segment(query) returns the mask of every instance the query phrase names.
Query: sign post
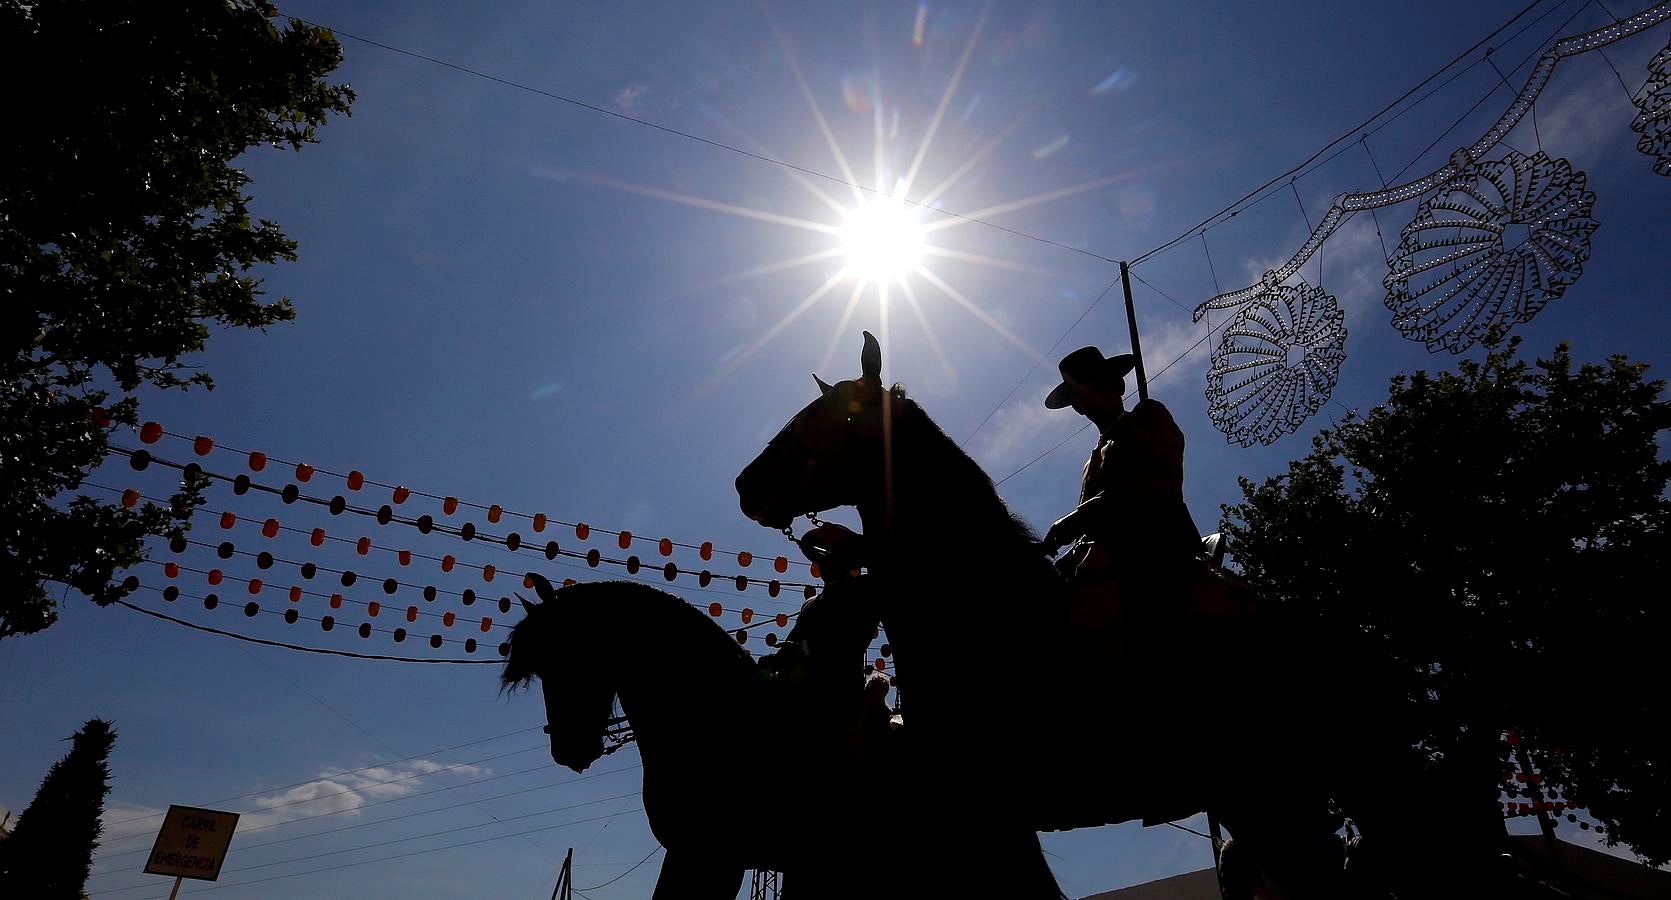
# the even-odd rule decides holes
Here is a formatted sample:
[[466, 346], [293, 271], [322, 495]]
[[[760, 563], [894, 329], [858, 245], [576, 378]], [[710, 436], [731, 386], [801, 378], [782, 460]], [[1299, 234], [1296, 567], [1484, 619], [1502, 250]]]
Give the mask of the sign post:
[[176, 879], [168, 900], [174, 900], [184, 878], [215, 881], [219, 875], [240, 814], [171, 804], [143, 871], [149, 874], [173, 875]]

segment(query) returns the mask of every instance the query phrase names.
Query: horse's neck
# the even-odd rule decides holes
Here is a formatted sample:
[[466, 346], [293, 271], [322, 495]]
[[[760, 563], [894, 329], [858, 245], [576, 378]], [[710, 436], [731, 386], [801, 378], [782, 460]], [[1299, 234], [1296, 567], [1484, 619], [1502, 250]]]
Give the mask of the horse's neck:
[[616, 691], [624, 714], [632, 725], [642, 757], [663, 759], [668, 766], [701, 744], [700, 734], [726, 730], [721, 723], [737, 708], [751, 706], [752, 698], [746, 697], [748, 666], [736, 657], [737, 646], [703, 620], [687, 615], [678, 607], [636, 610], [623, 606], [615, 612], [622, 616], [620, 631], [637, 635], [614, 659]]
[[878, 552], [872, 568], [898, 577], [944, 579], [948, 571], [972, 565], [986, 571], [1023, 578], [1037, 577], [1039, 557], [1030, 536], [1016, 526], [1009, 512], [980, 467], [925, 418], [899, 430], [895, 438], [891, 478], [879, 479], [875, 493], [858, 504], [866, 535]]

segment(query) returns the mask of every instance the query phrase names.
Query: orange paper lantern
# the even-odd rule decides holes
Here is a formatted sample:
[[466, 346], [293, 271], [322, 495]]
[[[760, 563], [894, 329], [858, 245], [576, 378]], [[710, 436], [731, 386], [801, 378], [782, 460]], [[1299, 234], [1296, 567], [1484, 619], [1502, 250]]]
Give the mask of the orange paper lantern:
[[364, 556], [368, 555], [372, 545], [370, 538], [366, 536], [361, 536], [356, 543], [356, 552], [360, 555]]
[[788, 624], [788, 615], [784, 613], [778, 613], [774, 619], [775, 624], [780, 628], [786, 628]]
[[165, 576], [170, 579], [177, 578], [179, 574], [179, 567], [177, 563], [173, 562], [169, 562], [164, 565]]
[[752, 554], [747, 551], [742, 551], [737, 554], [737, 561], [739, 565], [746, 568], [750, 566], [752, 562]]
[[262, 579], [254, 578], [247, 581], [247, 589], [249, 593], [253, 595], [261, 592], [263, 585]]
[[673, 549], [673, 544], [669, 538], [665, 537], [659, 540], [658, 549], [662, 556], [671, 556]]
[[577, 538], [584, 541], [588, 539], [589, 535], [589, 528], [586, 523], [582, 522], [575, 525], [575, 530]]
[[320, 546], [324, 543], [326, 536], [324, 529], [317, 527], [311, 531], [310, 541], [313, 546]]
[[711, 617], [718, 618], [722, 615], [723, 609], [720, 603], [716, 601], [710, 603], [708, 610]]
[[444, 613], [442, 618], [443, 626], [449, 628], [453, 626], [456, 620], [454, 612], [450, 611]]
[[223, 573], [217, 568], [210, 570], [207, 576], [207, 580], [210, 585], [219, 585], [223, 579]]
[[259, 451], [251, 451], [248, 456], [248, 467], [253, 471], [258, 472], [263, 471], [267, 463], [267, 455]]
[[414, 622], [417, 620], [419, 612], [417, 606], [409, 606], [406, 615], [406, 620], [409, 622]]
[[231, 529], [236, 525], [237, 519], [236, 514], [230, 511], [224, 511], [220, 518], [220, 526], [224, 529]]
[[297, 463], [295, 470], [295, 476], [297, 480], [304, 483], [310, 481], [315, 471], [313, 466], [303, 463]]
[[205, 436], [197, 436], [194, 441], [194, 452], [200, 456], [207, 456], [213, 449], [214, 443], [212, 438]]
[[503, 510], [501, 506], [497, 504], [490, 505], [487, 515], [487, 519], [490, 523], [497, 524], [501, 519], [503, 514]]
[[300, 586], [291, 586], [289, 593], [289, 598], [292, 603], [300, 602], [303, 594], [302, 590]]
[[754, 615], [752, 608], [744, 608], [741, 612], [741, 619], [743, 624], [747, 625], [751, 623]]
[[774, 569], [779, 573], [784, 573], [787, 571], [789, 562], [786, 556], [779, 556], [774, 561]]
[[453, 515], [457, 510], [459, 502], [456, 497], [449, 496], [443, 499], [443, 511], [445, 515]]
[[618, 546], [622, 549], [626, 549], [630, 548], [632, 541], [632, 535], [630, 531], [624, 530], [618, 533]]
[[364, 485], [365, 479], [363, 473], [358, 470], [351, 470], [346, 479], [347, 485], [350, 491], [360, 491]]
[[700, 557], [705, 561], [711, 560], [714, 548], [712, 542], [705, 542], [700, 546], [699, 553]]
[[412, 559], [412, 554], [410, 550], [403, 549], [398, 552], [398, 561], [401, 566], [410, 566]]
[[490, 563], [482, 568], [482, 575], [484, 582], [492, 582], [496, 574], [496, 567]]
[[446, 554], [441, 561], [441, 568], [443, 572], [451, 572], [456, 564], [456, 558], [450, 554]]
[[262, 528], [262, 533], [264, 537], [273, 538], [277, 536], [280, 528], [280, 524], [278, 520], [270, 517], [264, 521]]
[[140, 428], [140, 439], [145, 443], [150, 444], [155, 443], [159, 440], [163, 433], [163, 429], [161, 425], [154, 421], [148, 421]]
[[410, 496], [410, 490], [404, 486], [396, 486], [393, 490], [392, 499], [394, 504], [399, 505], [404, 503]]
[[543, 532], [548, 520], [547, 516], [543, 513], [538, 513], [533, 516], [532, 525], [533, 531], [537, 533]]
[[139, 491], [131, 488], [123, 490], [121, 501], [122, 506], [129, 509], [133, 508], [138, 504], [140, 497]]

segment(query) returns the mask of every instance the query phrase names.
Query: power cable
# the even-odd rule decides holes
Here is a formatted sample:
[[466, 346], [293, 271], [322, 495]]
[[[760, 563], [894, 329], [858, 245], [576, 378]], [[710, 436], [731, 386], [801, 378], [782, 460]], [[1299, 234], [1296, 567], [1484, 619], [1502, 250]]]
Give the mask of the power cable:
[[[598, 821], [628, 813], [642, 811], [641, 807], [604, 816], [599, 816], [517, 832], [512, 834], [479, 839], [422, 850], [418, 850], [382, 857], [309, 870], [226, 884], [220, 884], [181, 893], [188, 894], [197, 894], [327, 872], [400, 859], [431, 853], [494, 842], [510, 837], [544, 832], [575, 825]], [[143, 900], [168, 900], [168, 895], [160, 894]]]
[[893, 197], [878, 189], [764, 154], [600, 106], [568, 96], [545, 90], [469, 67], [344, 31], [325, 24], [297, 17], [291, 17], [307, 25], [328, 30], [339, 36], [401, 55], [438, 65], [465, 74], [661, 132], [690, 141], [730, 152], [791, 171], [836, 183], [870, 194], [884, 197], [957, 219], [981, 225], [1012, 235], [1109, 263], [1118, 261], [1094, 252], [1008, 227], [990, 221], [901, 197]]
[[[240, 837], [256, 832], [326, 817], [362, 812], [367, 808], [429, 796], [456, 787], [466, 787], [549, 769], [550, 764], [534, 767], [468, 781], [454, 785], [366, 803], [356, 806], [238, 830], [236, 835]], [[469, 804], [465, 802], [323, 831], [318, 831], [251, 845], [241, 845], [237, 848], [240, 852], [278, 844], [317, 837], [455, 809]], [[635, 763], [618, 769], [570, 778], [479, 799], [474, 802], [490, 802], [631, 771], [642, 767], [642, 763]], [[148, 848], [141, 848], [100, 856], [97, 861], [101, 863], [115, 859], [150, 852]], [[92, 874], [97, 875], [113, 874], [121, 870], [107, 870]], [[263, 811], [257, 810], [244, 815], [256, 815]]]
[[141, 607], [121, 599], [114, 599], [113, 603], [136, 612], [195, 630], [256, 644], [303, 652], [367, 660], [430, 664], [500, 664], [503, 660], [487, 659], [420, 658], [378, 654], [368, 654], [348, 651], [310, 647], [254, 637], [194, 623], [163, 613]]
[[[345, 771], [327, 777], [336, 777], [355, 774], [441, 754], [468, 747], [484, 744], [537, 730], [539, 725], [429, 751], [425, 753]], [[207, 805], [218, 805], [252, 797], [307, 785], [319, 780], [315, 778], [211, 801], [207, 801]], [[166, 816], [166, 811], [104, 823], [105, 828]]]
[[1265, 190], [1292, 176], [1341, 142], [1359, 133], [1448, 70], [1462, 61], [1500, 34], [1545, 0], [1533, 0], [1511, 18], [1371, 116], [1322, 147], [1304, 161], [1272, 178], [1168, 241], [1139, 255], [1130, 261], [1130, 265], [1135, 266], [1187, 238], [1222, 215]]
[[574, 888], [578, 892], [583, 891], [588, 892], [601, 889], [621, 880], [643, 865], [664, 848], [660, 843], [642, 859], [620, 874], [600, 884], [584, 888]]

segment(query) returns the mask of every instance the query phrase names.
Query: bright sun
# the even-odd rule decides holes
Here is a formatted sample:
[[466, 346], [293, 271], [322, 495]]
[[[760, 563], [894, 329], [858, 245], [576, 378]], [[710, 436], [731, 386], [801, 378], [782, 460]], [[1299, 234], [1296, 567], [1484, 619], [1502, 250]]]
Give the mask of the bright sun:
[[872, 199], [847, 212], [840, 232], [847, 269], [863, 281], [885, 283], [894, 281], [917, 268], [921, 261], [924, 247], [924, 231], [914, 211], [894, 198], [881, 197]]

